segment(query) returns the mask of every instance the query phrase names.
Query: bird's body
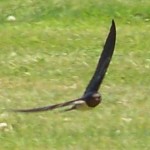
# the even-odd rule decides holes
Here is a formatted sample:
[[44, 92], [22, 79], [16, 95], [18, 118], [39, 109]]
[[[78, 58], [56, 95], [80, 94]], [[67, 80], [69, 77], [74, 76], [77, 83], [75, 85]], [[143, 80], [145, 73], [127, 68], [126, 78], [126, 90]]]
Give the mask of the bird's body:
[[84, 94], [80, 98], [66, 102], [52, 105], [37, 108], [25, 109], [12, 109], [12, 111], [17, 112], [35, 112], [51, 110], [58, 108], [68, 106], [72, 106], [69, 108], [65, 109], [65, 111], [76, 110], [88, 110], [95, 107], [100, 104], [100, 103], [102, 99], [101, 95], [98, 91], [104, 78], [106, 72], [112, 57], [114, 51], [116, 39], [116, 30], [115, 23], [113, 20], [111, 26], [110, 31], [106, 40], [102, 53], [100, 57], [95, 71], [92, 77], [85, 90]]
[[84, 99], [84, 98], [80, 100], [76, 101], [72, 103], [72, 107], [68, 109], [65, 110], [71, 110], [75, 109], [80, 110], [88, 110], [93, 108], [97, 106], [101, 101], [102, 100], [100, 94], [98, 93], [93, 94], [92, 96], [88, 96], [88, 97]]
[[72, 109], [83, 110], [81, 111], [85, 110], [93, 109], [91, 108], [93, 107], [89, 107], [84, 100], [82, 100], [74, 102], [72, 107], [68, 109], [65, 110], [74, 110]]

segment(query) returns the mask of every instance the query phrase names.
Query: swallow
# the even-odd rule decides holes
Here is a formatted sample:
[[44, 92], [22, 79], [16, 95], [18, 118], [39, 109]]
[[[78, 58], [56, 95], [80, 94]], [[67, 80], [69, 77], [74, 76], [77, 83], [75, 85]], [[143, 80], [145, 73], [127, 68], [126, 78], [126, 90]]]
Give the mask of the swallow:
[[[102, 97], [99, 91], [101, 85], [104, 78], [109, 65], [115, 48], [116, 38], [116, 28], [114, 20], [112, 20], [112, 24], [111, 25], [110, 30], [106, 39], [106, 41], [104, 45], [103, 50], [99, 58], [98, 65], [97, 63], [96, 69], [84, 92], [83, 95], [79, 98], [69, 101], [52, 105], [42, 107], [27, 109], [10, 109], [14, 112], [22, 112], [26, 113], [35, 112], [45, 111], [52, 110], [57, 109], [55, 108], [67, 107], [67, 108], [62, 111], [80, 110], [87, 110], [91, 108], [94, 108], [101, 103], [102, 99]], [[71, 107], [68, 108], [68, 105], [69, 106]]]

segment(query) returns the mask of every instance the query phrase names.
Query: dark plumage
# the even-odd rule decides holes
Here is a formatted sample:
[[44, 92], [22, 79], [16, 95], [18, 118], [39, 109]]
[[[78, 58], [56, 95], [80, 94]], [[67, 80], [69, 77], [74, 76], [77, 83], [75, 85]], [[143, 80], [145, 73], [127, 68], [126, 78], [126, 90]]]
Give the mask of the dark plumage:
[[101, 55], [98, 62], [95, 72], [88, 85], [82, 97], [77, 99], [62, 103], [52, 105], [43, 107], [28, 109], [11, 109], [12, 111], [17, 112], [35, 112], [51, 110], [61, 107], [70, 106], [72, 107], [65, 109], [65, 111], [69, 111], [75, 109], [81, 109], [93, 108], [97, 106], [101, 101], [102, 100], [101, 96], [98, 92], [99, 89], [103, 80], [108, 67], [112, 57], [114, 51], [116, 39], [116, 29], [114, 20], [112, 20], [112, 24], [107, 38]]

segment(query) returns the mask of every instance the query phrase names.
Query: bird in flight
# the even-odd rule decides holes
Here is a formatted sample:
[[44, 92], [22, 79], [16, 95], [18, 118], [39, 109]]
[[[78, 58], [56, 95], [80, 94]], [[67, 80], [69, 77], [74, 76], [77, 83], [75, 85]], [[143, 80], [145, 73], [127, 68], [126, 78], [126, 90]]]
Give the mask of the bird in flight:
[[[114, 20], [112, 20], [112, 22], [108, 36], [104, 45], [103, 50], [100, 57], [95, 71], [84, 92], [83, 94], [84, 95], [79, 98], [69, 101], [52, 105], [42, 107], [27, 109], [11, 109], [11, 111], [16, 112], [25, 112], [23, 113], [36, 112], [52, 110], [57, 109], [55, 108], [67, 107], [64, 111], [79, 110], [85, 110], [96, 107], [100, 103], [102, 99], [101, 95], [98, 91], [101, 85], [108, 67], [109, 65], [114, 51], [116, 39], [116, 28]], [[68, 108], [68, 105], [69, 106], [71, 107]]]

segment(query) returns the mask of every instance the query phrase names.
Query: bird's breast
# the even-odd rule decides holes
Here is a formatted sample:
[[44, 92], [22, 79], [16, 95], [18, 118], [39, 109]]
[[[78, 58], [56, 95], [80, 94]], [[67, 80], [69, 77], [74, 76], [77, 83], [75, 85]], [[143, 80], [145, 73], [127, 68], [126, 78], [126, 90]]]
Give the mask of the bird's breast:
[[84, 100], [81, 100], [79, 101], [74, 102], [74, 107], [78, 110], [88, 110], [92, 108], [91, 106], [90, 108]]

